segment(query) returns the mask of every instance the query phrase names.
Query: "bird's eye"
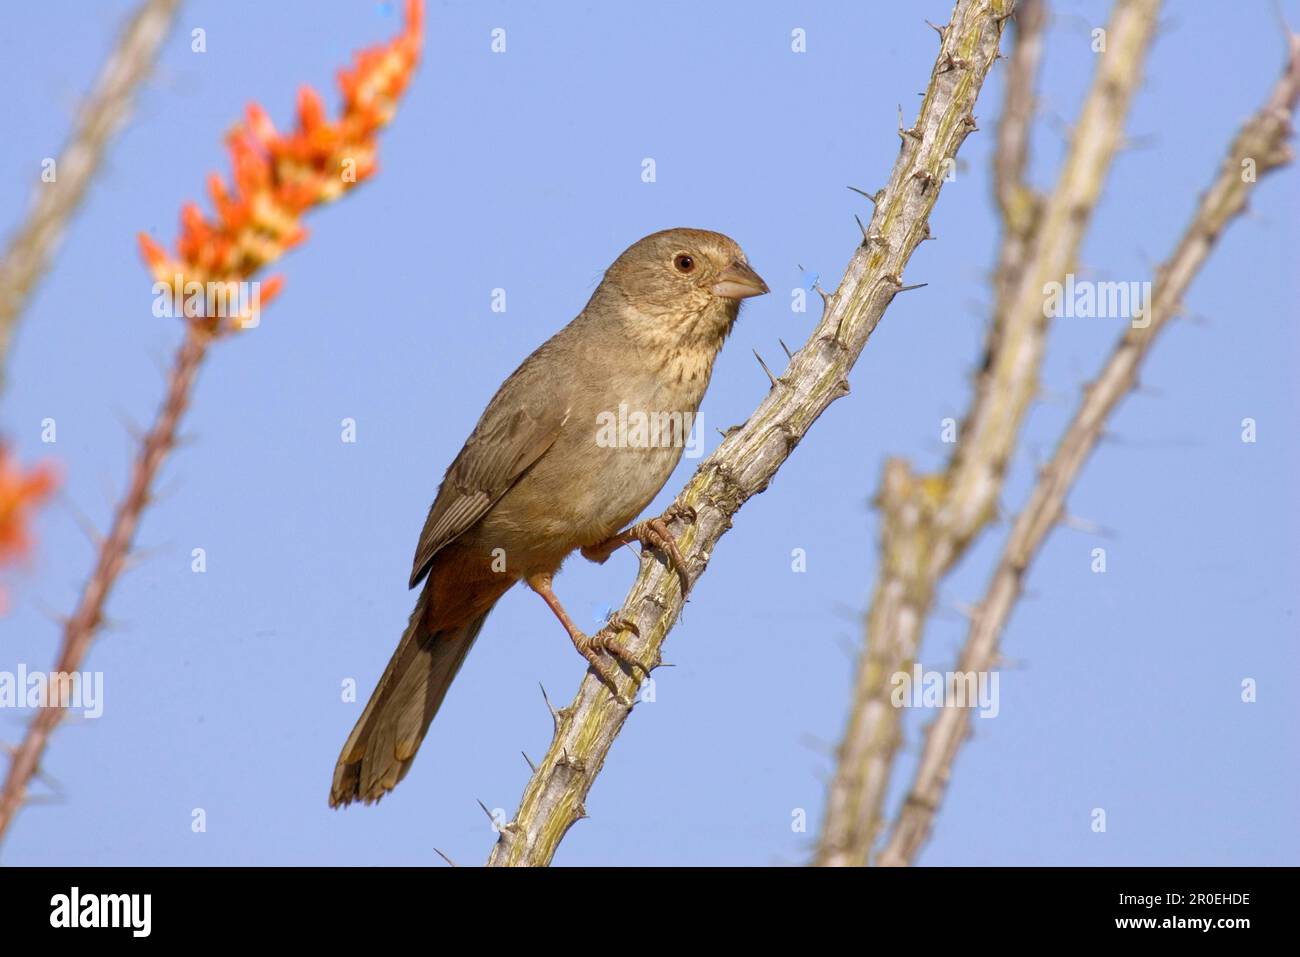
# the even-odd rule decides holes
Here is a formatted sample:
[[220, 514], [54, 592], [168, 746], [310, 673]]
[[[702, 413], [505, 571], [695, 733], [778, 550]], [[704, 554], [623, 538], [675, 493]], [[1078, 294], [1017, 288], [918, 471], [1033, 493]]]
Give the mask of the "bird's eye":
[[695, 261], [693, 257], [688, 254], [681, 253], [674, 257], [674, 266], [680, 272], [685, 273], [689, 273], [693, 271], [695, 267]]

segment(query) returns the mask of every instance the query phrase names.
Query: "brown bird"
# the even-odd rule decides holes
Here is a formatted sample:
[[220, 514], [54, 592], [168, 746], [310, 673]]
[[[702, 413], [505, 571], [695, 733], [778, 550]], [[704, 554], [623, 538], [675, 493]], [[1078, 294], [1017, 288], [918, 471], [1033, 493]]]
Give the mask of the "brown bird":
[[682, 559], [661, 518], [626, 527], [660, 491], [682, 455], [685, 439], [710, 379], [714, 359], [736, 319], [742, 299], [769, 291], [734, 241], [718, 232], [681, 228], [653, 233], [630, 246], [608, 269], [583, 312], [530, 355], [502, 384], [447, 472], [429, 512], [415, 552], [410, 587], [425, 583], [402, 639], [338, 759], [330, 793], [330, 806], [377, 801], [404, 777], [450, 685], [494, 604], [520, 579], [541, 596], [562, 623], [580, 653], [608, 683], [614, 674], [613, 656], [628, 657], [609, 626], [590, 636], [579, 630], [552, 591], [552, 578], [574, 549], [601, 563], [618, 547], [633, 541], [664, 551], [683, 573]]

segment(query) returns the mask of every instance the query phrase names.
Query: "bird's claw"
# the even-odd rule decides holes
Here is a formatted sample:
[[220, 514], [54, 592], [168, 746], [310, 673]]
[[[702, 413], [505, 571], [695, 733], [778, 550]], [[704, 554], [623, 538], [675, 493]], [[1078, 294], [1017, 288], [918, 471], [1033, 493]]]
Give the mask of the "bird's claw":
[[652, 548], [665, 554], [678, 574], [683, 595], [689, 590], [690, 582], [687, 563], [668, 527], [669, 523], [680, 518], [691, 524], [698, 518], [695, 509], [688, 505], [673, 503], [661, 516], [636, 523], [624, 531], [602, 542], [581, 549], [581, 554], [587, 559], [597, 563], [604, 563], [617, 547], [635, 540], [645, 548]]
[[696, 517], [695, 510], [689, 506], [679, 505], [674, 503], [660, 517], [647, 520], [637, 524], [630, 529], [642, 546], [656, 549], [668, 556], [673, 567], [678, 575], [683, 596], [689, 591], [690, 581], [687, 563], [669, 529], [668, 524], [680, 517], [689, 522], [694, 522]]
[[618, 689], [619, 671], [615, 665], [615, 661], [621, 661], [649, 677], [651, 668], [641, 661], [620, 637], [621, 632], [628, 631], [639, 636], [639, 628], [634, 622], [620, 617], [612, 617], [602, 629], [591, 635], [583, 635], [574, 638], [575, 647], [610, 690], [618, 702], [626, 707], [630, 707], [631, 703]]
[[649, 676], [654, 666], [645, 664], [634, 650], [630, 648], [621, 636], [621, 632], [628, 631], [640, 638], [640, 630], [636, 623], [620, 616], [610, 617], [610, 621], [593, 637], [604, 651], [621, 661]]
[[644, 548], [654, 548], [668, 555], [677, 569], [682, 570], [685, 566], [685, 561], [664, 520], [659, 518], [655, 518], [644, 521], [635, 526], [637, 539]]

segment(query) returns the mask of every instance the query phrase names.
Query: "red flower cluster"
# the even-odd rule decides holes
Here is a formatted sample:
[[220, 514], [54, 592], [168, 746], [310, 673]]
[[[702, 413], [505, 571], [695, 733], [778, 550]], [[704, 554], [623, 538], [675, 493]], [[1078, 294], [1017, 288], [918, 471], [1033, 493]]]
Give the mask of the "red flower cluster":
[[[56, 483], [53, 467], [42, 464], [24, 473], [6, 448], [0, 445], [0, 567], [23, 558], [30, 548], [31, 538], [28, 526], [32, 511], [50, 495]], [[0, 612], [4, 612], [4, 593], [0, 590]]]
[[[254, 103], [247, 108], [245, 119], [227, 135], [233, 182], [229, 187], [217, 173], [209, 176], [208, 187], [215, 210], [215, 221], [207, 219], [195, 203], [186, 203], [181, 212], [182, 228], [174, 257], [144, 233], [138, 237], [142, 253], [156, 280], [172, 288], [177, 299], [190, 296], [190, 289], [206, 289], [210, 283], [241, 282], [306, 238], [300, 217], [309, 207], [334, 200], [376, 171], [376, 132], [390, 121], [419, 59], [423, 28], [423, 0], [407, 0], [404, 29], [392, 42], [357, 54], [353, 66], [338, 73], [344, 103], [338, 120], [330, 123], [318, 93], [306, 86], [299, 92], [297, 128], [287, 135], [277, 132], [266, 112]], [[199, 309], [209, 333], [229, 332], [240, 326], [212, 313], [210, 306]], [[260, 285], [260, 305], [264, 305], [282, 288], [282, 277], [275, 276]]]

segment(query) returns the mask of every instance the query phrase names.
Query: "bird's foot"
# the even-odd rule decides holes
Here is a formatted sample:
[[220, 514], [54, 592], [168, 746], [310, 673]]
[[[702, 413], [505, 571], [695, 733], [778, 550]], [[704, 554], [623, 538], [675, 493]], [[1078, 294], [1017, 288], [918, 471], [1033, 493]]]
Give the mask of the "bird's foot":
[[653, 548], [665, 554], [679, 577], [683, 594], [689, 590], [690, 582], [687, 564], [668, 527], [669, 523], [679, 518], [693, 523], [697, 515], [692, 507], [673, 503], [660, 517], [644, 520], [602, 542], [584, 548], [580, 551], [584, 557], [596, 563], [604, 563], [617, 548], [634, 541], [639, 542], [643, 548]]
[[620, 617], [613, 617], [597, 632], [591, 635], [585, 635], [579, 632], [571, 636], [576, 649], [586, 659], [598, 676], [608, 687], [620, 704], [630, 706], [631, 702], [618, 691], [619, 671], [615, 665], [615, 661], [621, 661], [649, 676], [651, 668], [641, 661], [620, 635], [625, 630], [639, 636], [639, 629], [634, 622]]

